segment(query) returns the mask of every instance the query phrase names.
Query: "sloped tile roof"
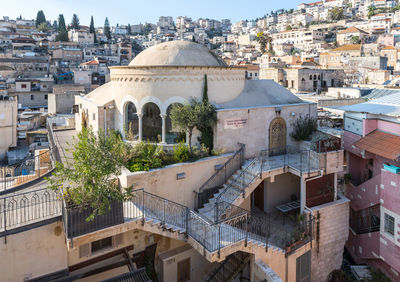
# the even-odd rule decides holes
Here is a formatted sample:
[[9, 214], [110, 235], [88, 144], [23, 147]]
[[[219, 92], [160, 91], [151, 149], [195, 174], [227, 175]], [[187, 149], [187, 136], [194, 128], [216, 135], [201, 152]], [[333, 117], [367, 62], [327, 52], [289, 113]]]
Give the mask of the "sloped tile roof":
[[400, 137], [392, 134], [383, 132], [378, 130], [376, 130], [359, 140], [355, 143], [353, 145], [358, 148], [379, 156], [383, 157], [390, 160], [398, 160], [400, 156]]

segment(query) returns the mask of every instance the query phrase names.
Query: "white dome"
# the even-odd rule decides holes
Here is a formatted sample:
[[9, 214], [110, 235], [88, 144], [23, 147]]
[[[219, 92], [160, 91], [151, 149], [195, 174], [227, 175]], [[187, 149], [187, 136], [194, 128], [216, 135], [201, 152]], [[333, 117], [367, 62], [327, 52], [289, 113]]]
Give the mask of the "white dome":
[[141, 52], [130, 62], [129, 66], [215, 66], [217, 67], [226, 66], [225, 62], [219, 57], [213, 53], [206, 47], [200, 44], [188, 41], [178, 40], [180, 41], [172, 41], [159, 44], [151, 47]]

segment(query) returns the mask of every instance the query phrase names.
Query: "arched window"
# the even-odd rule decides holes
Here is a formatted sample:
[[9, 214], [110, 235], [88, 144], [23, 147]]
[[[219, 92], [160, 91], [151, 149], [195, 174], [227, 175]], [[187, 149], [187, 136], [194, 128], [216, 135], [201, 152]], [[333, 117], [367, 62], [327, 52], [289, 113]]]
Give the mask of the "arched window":
[[138, 139], [139, 135], [139, 125], [136, 106], [131, 102], [128, 102], [125, 107], [125, 123], [124, 128], [125, 134], [125, 138], [132, 141]]
[[155, 103], [149, 102], [144, 105], [142, 111], [143, 116], [142, 119], [142, 131], [143, 141], [161, 142], [162, 126], [162, 119], [160, 115], [160, 109]]
[[280, 117], [278, 117], [271, 121], [271, 122], [269, 130], [269, 147], [270, 155], [277, 155], [284, 154], [286, 151], [286, 123], [284, 119]]
[[312, 80], [312, 75], [311, 76], [310, 74], [309, 79]]
[[315, 74], [314, 76], [314, 80], [317, 80], [317, 76]]
[[180, 132], [175, 128], [173, 128], [172, 123], [170, 116], [171, 111], [174, 106], [181, 106], [181, 104], [179, 103], [174, 103], [170, 105], [169, 105], [167, 109], [166, 124], [166, 135], [165, 142], [168, 144], [175, 144], [181, 142], [185, 142], [186, 137], [186, 133], [184, 132]]

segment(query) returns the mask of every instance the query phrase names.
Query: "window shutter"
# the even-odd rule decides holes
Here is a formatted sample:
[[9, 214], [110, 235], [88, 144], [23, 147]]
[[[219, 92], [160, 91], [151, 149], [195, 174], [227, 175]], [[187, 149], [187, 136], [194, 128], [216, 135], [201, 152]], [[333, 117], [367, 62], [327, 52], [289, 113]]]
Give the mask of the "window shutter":
[[79, 258], [86, 257], [90, 255], [90, 244], [88, 243], [86, 244], [82, 244], [84, 245], [79, 246]]

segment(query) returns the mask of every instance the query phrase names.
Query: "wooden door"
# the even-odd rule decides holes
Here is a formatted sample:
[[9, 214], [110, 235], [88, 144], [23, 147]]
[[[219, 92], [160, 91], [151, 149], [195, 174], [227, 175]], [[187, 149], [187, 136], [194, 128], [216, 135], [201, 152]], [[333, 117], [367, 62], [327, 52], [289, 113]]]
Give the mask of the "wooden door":
[[188, 258], [177, 263], [177, 281], [180, 282], [185, 282], [190, 280], [191, 266], [190, 258]]
[[269, 132], [269, 145], [270, 155], [277, 155], [284, 154], [286, 151], [286, 123], [283, 118], [277, 117], [271, 122]]
[[261, 210], [262, 211], [264, 211], [264, 182], [261, 182], [255, 190], [254, 193], [254, 206]]

